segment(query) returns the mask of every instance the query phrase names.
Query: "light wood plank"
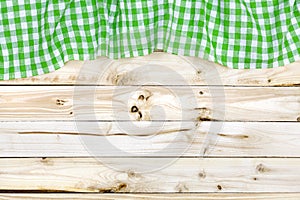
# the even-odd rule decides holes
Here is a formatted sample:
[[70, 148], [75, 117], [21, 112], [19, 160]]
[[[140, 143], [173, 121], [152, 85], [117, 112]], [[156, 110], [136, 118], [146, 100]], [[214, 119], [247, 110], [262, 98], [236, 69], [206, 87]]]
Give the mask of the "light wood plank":
[[165, 161], [166, 158], [110, 158], [106, 160], [97, 161], [91, 158], [33, 158], [15, 159], [11, 158], [9, 159], [0, 159], [0, 190], [35, 190], [66, 191], [89, 192], [300, 192], [300, 175], [298, 172], [300, 165], [300, 158], [282, 158], [278, 159], [272, 158], [262, 158], [258, 159], [250, 158], [207, 158], [203, 159], [193, 158], [181, 158], [161, 168], [151, 168], [152, 172], [140, 174], [138, 170], [148, 169], [149, 166], [154, 167]]
[[[43, 84], [49, 84], [53, 85], [60, 84], [68, 84], [66, 85], [81, 84], [120, 85], [134, 85], [155, 83], [159, 84], [174, 85], [182, 84], [187, 85], [219, 85], [220, 81], [211, 81], [210, 78], [215, 76], [211, 73], [215, 70], [217, 73], [223, 85], [231, 85], [240, 86], [244, 85], [251, 86], [281, 86], [286, 85], [288, 86], [300, 84], [300, 62], [296, 62], [286, 66], [274, 69], [252, 70], [234, 70], [197, 58], [188, 58], [189, 59], [195, 59], [195, 63], [200, 63], [200, 67], [194, 66], [189, 63], [186, 58], [170, 54], [157, 52], [147, 56], [109, 61], [103, 57], [96, 60], [86, 62], [83, 67], [83, 61], [70, 61], [63, 67], [57, 71], [52, 73], [35, 77], [24, 79], [20, 79], [9, 81], [1, 81], [0, 85], [27, 84], [32, 84], [36, 85]], [[170, 71], [179, 75], [177, 76], [169, 76]], [[144, 70], [138, 70], [139, 68]]]
[[[196, 121], [211, 120], [240, 121], [291, 121], [295, 122], [300, 121], [300, 87], [235, 87], [196, 87], [176, 86], [170, 87], [154, 86], [136, 87], [130, 86], [124, 87], [102, 86], [98, 87], [82, 86], [75, 87], [69, 86], [55, 86], [51, 87], [45, 86], [0, 86], [0, 120], [18, 120], [22, 119], [33, 120], [73, 120], [75, 114], [76, 120], [135, 120], [139, 121], [158, 120], [192, 120]], [[139, 110], [133, 109], [135, 105]]]
[[283, 200], [281, 199], [290, 200], [296, 200], [300, 199], [300, 193], [248, 193], [202, 193], [168, 194], [81, 194], [83, 193], [75, 194], [67, 194], [69, 193], [62, 194], [58, 193], [52, 194], [45, 194], [37, 193], [39, 194], [31, 193], [24, 193], [20, 194], [0, 194], [0, 200], [22, 200], [37, 199], [60, 200], [69, 200], [67, 199], [76, 200], [93, 200], [97, 199], [106, 200], [113, 200], [117, 199], [130, 200], [162, 200], [160, 199], [167, 200], [171, 199], [178, 200], [251, 200], [255, 199], [260, 200], [258, 199], [269, 200]]
[[[51, 157], [106, 156], [120, 156], [120, 151], [128, 152], [132, 156], [198, 156], [203, 155], [207, 157], [234, 157], [249, 156], [254, 157], [258, 156], [269, 157], [300, 157], [300, 123], [256, 122], [203, 122], [199, 123], [189, 122], [168, 122], [164, 123], [156, 122], [136, 122], [134, 126], [126, 122], [84, 122], [84, 124], [77, 124], [74, 122], [0, 122], [0, 157]], [[104, 147], [96, 151], [88, 151], [104, 143], [103, 140], [109, 142], [113, 148]], [[205, 153], [202, 151], [206, 146], [208, 149]]]

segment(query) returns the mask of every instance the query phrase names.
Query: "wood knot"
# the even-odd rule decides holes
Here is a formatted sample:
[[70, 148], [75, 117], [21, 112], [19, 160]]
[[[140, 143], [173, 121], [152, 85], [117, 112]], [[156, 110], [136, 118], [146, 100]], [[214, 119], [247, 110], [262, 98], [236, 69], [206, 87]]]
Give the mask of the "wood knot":
[[133, 171], [129, 170], [127, 173], [128, 177], [131, 178], [137, 178], [141, 177], [141, 175], [137, 173], [136, 173]]
[[256, 168], [257, 172], [262, 173], [266, 172], [269, 170], [262, 164], [260, 164], [256, 166]]
[[132, 114], [133, 113], [138, 112], [138, 110], [137, 106], [132, 106], [131, 109]]
[[176, 187], [175, 186], [175, 190], [177, 190], [179, 192], [188, 192], [189, 190], [187, 186], [183, 183], [178, 183]]
[[128, 177], [135, 177], [135, 172], [131, 171], [130, 171], [126, 174], [128, 174]]
[[198, 121], [211, 121], [213, 120], [209, 117], [204, 117], [200, 116], [195, 119]]
[[97, 188], [98, 192], [103, 193], [109, 193], [124, 192], [127, 190], [125, 189], [129, 186], [125, 183], [121, 183], [119, 184], [118, 185], [114, 187], [104, 188], [98, 188], [95, 186], [89, 186], [88, 189], [92, 190], [96, 190]]
[[61, 106], [59, 105], [63, 106], [65, 102], [68, 102], [66, 101], [61, 99], [57, 99], [56, 101], [56, 105], [58, 105]]
[[141, 118], [143, 117], [141, 112], [139, 110], [138, 115], [139, 113], [139, 119], [143, 119]]
[[115, 193], [116, 192], [119, 192], [125, 190], [127, 188], [127, 184], [125, 183], [120, 183], [116, 189]]
[[115, 85], [119, 85], [118, 84], [120, 80], [121, 75], [118, 74], [114, 76], [112, 81], [113, 81], [114, 86]]
[[141, 95], [137, 98], [140, 100], [144, 100], [145, 96], [144, 98], [144, 95]]
[[42, 157], [41, 162], [42, 163], [49, 166], [53, 166], [54, 164], [52, 160], [50, 160], [46, 157]]
[[203, 171], [201, 172], [199, 172], [198, 176], [203, 179], [206, 177], [206, 173]]
[[147, 101], [149, 100], [149, 99], [153, 94], [150, 90], [146, 89], [142, 89], [142, 90], [138, 92], [139, 94], [137, 98], [137, 100], [138, 100], [145, 101], [143, 100]]
[[198, 116], [196, 120], [199, 121], [210, 121], [212, 120], [210, 114], [211, 116], [211, 112], [209, 108], [203, 107], [199, 107], [201, 108], [194, 108], [194, 109], [199, 111], [199, 118]]

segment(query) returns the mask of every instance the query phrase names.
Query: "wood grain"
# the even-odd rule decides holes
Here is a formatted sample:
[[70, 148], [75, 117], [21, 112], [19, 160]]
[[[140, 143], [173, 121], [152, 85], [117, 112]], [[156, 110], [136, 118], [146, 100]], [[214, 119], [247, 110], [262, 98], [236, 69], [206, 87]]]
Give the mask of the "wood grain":
[[[164, 122], [166, 123], [154, 122], [150, 123], [141, 121], [137, 122], [133, 125], [128, 122], [84, 122], [83, 124], [72, 122], [0, 122], [0, 157], [66, 157], [99, 156], [120, 156], [120, 151], [128, 152], [133, 157], [145, 156], [149, 157], [154, 156], [171, 156], [175, 157], [180, 156], [198, 156], [202, 155], [208, 157], [300, 157], [300, 123], [262, 122], [201, 122], [197, 123], [191, 122]], [[93, 149], [97, 146], [103, 144], [103, 140], [119, 148], [102, 148], [98, 153], [88, 151], [89, 148]], [[204, 155], [202, 149], [208, 145], [208, 151]]]
[[300, 197], [300, 193], [271, 193], [273, 194], [267, 193], [212, 193], [194, 193], [186, 194], [188, 193], [180, 194], [79, 194], [81, 193], [75, 194], [67, 194], [69, 193], [62, 194], [58, 193], [52, 194], [47, 194], [37, 193], [39, 194], [31, 193], [24, 193], [20, 194], [0, 194], [0, 200], [23, 200], [36, 199], [59, 200], [100, 200], [98, 199], [105, 200], [113, 200], [117, 199], [130, 200], [162, 200], [160, 199], [167, 200], [171, 199], [178, 200], [251, 200], [255, 199], [260, 200], [258, 199], [267, 200], [283, 200], [281, 199], [290, 200], [298, 200]]
[[[57, 71], [49, 74], [24, 79], [20, 79], [9, 81], [1, 81], [0, 85], [39, 85], [43, 84], [58, 85], [62, 84], [67, 85], [81, 84], [88, 85], [94, 84], [103, 85], [136, 85], [145, 84], [184, 85], [217, 85], [221, 83], [209, 80], [213, 77], [212, 71], [215, 71], [221, 81], [222, 85], [232, 86], [291, 86], [300, 84], [300, 62], [295, 62], [286, 66], [273, 69], [251, 70], [233, 70], [208, 61], [203, 60], [199, 58], [189, 58], [158, 52], [147, 56], [126, 59], [112, 60], [110, 61], [103, 57], [97, 59], [97, 60], [85, 62], [81, 61], [70, 61], [63, 67]], [[193, 60], [201, 66], [191, 65], [189, 60]], [[179, 76], [169, 76], [170, 71], [175, 73]]]
[[[8, 159], [0, 159], [0, 190], [26, 190], [59, 191], [94, 192], [279, 192], [300, 192], [300, 175], [298, 172], [300, 165], [300, 158], [266, 158], [238, 158], [234, 159], [230, 158], [181, 158], [173, 161], [167, 165], [161, 168], [160, 163], [165, 161], [166, 158], [113, 158], [97, 160], [90, 158], [12, 158]], [[148, 173], [138, 173], [141, 168], [150, 166], [152, 167], [159, 166], [160, 168], [152, 168], [152, 171]]]
[[[127, 59], [111, 60], [103, 57], [93, 61], [70, 61], [62, 68], [52, 73], [31, 78], [0, 82], [0, 199], [171, 199], [300, 199], [300, 116], [300, 61], [275, 69], [251, 70], [233, 70], [214, 63], [195, 58], [190, 58], [163, 53], [155, 53], [148, 56]], [[98, 153], [92, 150], [97, 147]]]
[[77, 120], [115, 120], [119, 121], [126, 120], [146, 121], [153, 120], [186, 120], [201, 121], [205, 120], [238, 121], [289, 121], [296, 122], [300, 120], [300, 91], [299, 87], [200, 87], [170, 86], [166, 87], [160, 86], [151, 86], [137, 87], [129, 86], [125, 87], [101, 86], [97, 87], [85, 86], [54, 86], [50, 87], [46, 86], [0, 86], [0, 120], [19, 120], [23, 119], [30, 120], [70, 120], [74, 119], [74, 114]]

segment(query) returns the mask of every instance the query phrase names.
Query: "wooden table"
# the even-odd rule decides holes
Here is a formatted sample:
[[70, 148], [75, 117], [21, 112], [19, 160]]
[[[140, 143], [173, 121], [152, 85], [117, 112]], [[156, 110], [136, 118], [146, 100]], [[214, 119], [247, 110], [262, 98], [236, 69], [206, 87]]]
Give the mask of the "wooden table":
[[300, 199], [300, 62], [296, 62], [285, 67], [259, 70], [233, 70], [199, 59], [186, 58], [165, 53], [158, 52], [148, 56], [110, 61], [106, 57], [84, 63], [80, 61], [70, 61], [63, 68], [52, 73], [31, 78], [0, 82], [0, 199], [145, 199], [263, 199]]

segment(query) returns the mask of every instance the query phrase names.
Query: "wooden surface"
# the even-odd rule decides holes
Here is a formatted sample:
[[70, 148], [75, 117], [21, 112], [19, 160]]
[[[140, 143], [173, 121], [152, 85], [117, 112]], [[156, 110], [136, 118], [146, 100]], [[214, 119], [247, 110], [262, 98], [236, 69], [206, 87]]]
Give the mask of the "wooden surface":
[[[300, 92], [299, 87], [229, 87], [224, 88], [219, 86], [213, 87], [215, 91], [212, 95], [206, 87], [174, 86], [168, 86], [168, 90], [159, 86], [143, 86], [143, 88], [131, 87], [122, 87], [122, 89], [115, 89], [122, 86], [100, 86], [95, 88], [88, 86], [77, 86], [76, 88], [71, 86], [9, 86], [0, 86], [1, 103], [3, 107], [0, 108], [0, 120], [10, 120], [14, 121], [18, 119], [37, 120], [73, 120], [75, 115], [86, 120], [92, 120], [94, 117], [99, 120], [160, 120], [175, 120], [179, 121], [186, 120], [192, 121], [209, 120], [240, 121], [286, 121], [297, 122], [300, 112]], [[127, 94], [134, 92], [136, 90], [140, 90], [135, 93], [142, 93], [145, 97], [147, 92], [151, 92], [151, 97], [147, 100], [140, 102], [137, 98], [132, 98], [131, 102], [127, 102]], [[142, 119], [135, 113], [129, 113], [132, 107], [140, 103], [142, 115]], [[84, 97], [94, 93], [93, 105], [93, 109], [87, 109], [87, 99]], [[166, 112], [162, 113], [151, 114], [150, 110], [156, 106], [159, 106]], [[223, 106], [226, 108], [224, 115], [220, 114], [223, 110], [217, 109]], [[190, 101], [194, 101], [194, 103], [183, 105]], [[76, 97], [74, 97], [74, 89], [76, 93]], [[73, 103], [75, 98], [76, 104]]]
[[[138, 155], [144, 153], [149, 156], [163, 147], [169, 144], [174, 144], [173, 151], [156, 153], [156, 156], [178, 156], [178, 152], [182, 152], [181, 156], [199, 156], [205, 139], [210, 135], [217, 134], [217, 142], [211, 148], [208, 157], [249, 157], [300, 157], [299, 145], [300, 143], [300, 123], [288, 122], [213, 122], [204, 121], [199, 123], [189, 122], [166, 122], [163, 128], [157, 132], [153, 130], [144, 130], [137, 127], [144, 127], [147, 122], [139, 121], [136, 127], [129, 132], [122, 132], [120, 127], [124, 127], [129, 122], [85, 122], [85, 125], [89, 127], [98, 126], [95, 128], [90, 128], [84, 132], [78, 130], [75, 122], [64, 122], [60, 121], [44, 122], [21, 121], [19, 122], [0, 122], [0, 128], [1, 134], [0, 147], [2, 157], [73, 157], [82, 156], [86, 157], [90, 155], [81, 141], [96, 138], [106, 138], [113, 144], [123, 150]], [[118, 151], [114, 151], [103, 149], [100, 155], [111, 156], [118, 156]], [[222, 129], [217, 133], [209, 128], [213, 125], [222, 123]], [[160, 127], [160, 122], [153, 122], [152, 127]], [[147, 136], [153, 136], [142, 140], [136, 140], [136, 136], [142, 138]], [[185, 131], [183, 130], [191, 129], [195, 127], [194, 131]]]
[[0, 197], [1, 200], [13, 199], [14, 200], [43, 199], [56, 200], [96, 200], [113, 200], [117, 199], [132, 200], [142, 199], [157, 200], [161, 199], [166, 200], [172, 199], [177, 200], [181, 199], [190, 200], [233, 200], [231, 199], [238, 200], [251, 200], [255, 199], [262, 200], [278, 200], [282, 199], [289, 200], [298, 200], [300, 197], [300, 193], [265, 193], [261, 194], [253, 193], [213, 193], [215, 194], [209, 193], [203, 193], [199, 194], [191, 193], [187, 193], [179, 194], [181, 193], [173, 194], [138, 194], [84, 194], [80, 193], [76, 194], [56, 194], [58, 193], [52, 194], [37, 194], [33, 193], [29, 194], [25, 194], [1, 194]]
[[[159, 82], [163, 82], [167, 85], [177, 85], [182, 79], [178, 80], [179, 76], [177, 77], [168, 76], [169, 69], [177, 73], [190, 85], [207, 85], [207, 80], [201, 78], [201, 70], [204, 71], [216, 70], [218, 73], [223, 85], [228, 86], [299, 86], [300, 82], [299, 79], [300, 75], [299, 68], [300, 61], [281, 67], [270, 70], [269, 69], [253, 70], [232, 70], [211, 62], [199, 59], [198, 62], [201, 63], [200, 70], [195, 68], [195, 66], [191, 66], [187, 59], [179, 56], [163, 53], [154, 53], [147, 56], [109, 61], [105, 58], [100, 58], [94, 61], [90, 61], [84, 64], [83, 61], [69, 61], [63, 68], [56, 72], [27, 79], [20, 79], [9, 81], [1, 82], [1, 85], [42, 85], [46, 84], [57, 85], [75, 85], [78, 81], [82, 84], [89, 85], [96, 82], [100, 85], [138, 85], [146, 80], [149, 82], [159, 80]], [[127, 72], [145, 65], [150, 65], [147, 71], [143, 70], [133, 74]], [[102, 73], [103, 77], [99, 80], [99, 76], [96, 72], [100, 71], [104, 72], [108, 71], [108, 73]], [[153, 65], [168, 67], [167, 68], [151, 67]], [[120, 79], [126, 80], [121, 83], [116, 80]], [[82, 71], [84, 65], [86, 70]]]
[[[113, 61], [103, 58], [88, 62], [72, 61], [56, 72], [31, 78], [0, 82], [0, 199], [201, 199], [300, 199], [300, 101], [300, 61], [281, 68], [258, 70], [233, 70], [199, 59], [188, 58], [162, 53], [155, 53], [148, 56]], [[102, 147], [98, 141], [107, 142], [111, 145]], [[93, 151], [96, 147], [101, 149], [97, 152]], [[144, 172], [140, 168], [149, 170]]]
[[[93, 158], [10, 158], [0, 160], [1, 172], [1, 189], [14, 190], [39, 190], [62, 191], [87, 192], [147, 192], [154, 193], [166, 192], [170, 193], [175, 192], [299, 192], [300, 178], [300, 173], [296, 173], [300, 167], [300, 161], [296, 158], [187, 158], [180, 158], [161, 169], [146, 173], [137, 173], [134, 168], [134, 162], [138, 162], [156, 166], [155, 163], [164, 162], [164, 158], [151, 158], [109, 158], [97, 160]], [[104, 161], [110, 168], [100, 163]], [[128, 164], [128, 168], [123, 166], [124, 162]]]

